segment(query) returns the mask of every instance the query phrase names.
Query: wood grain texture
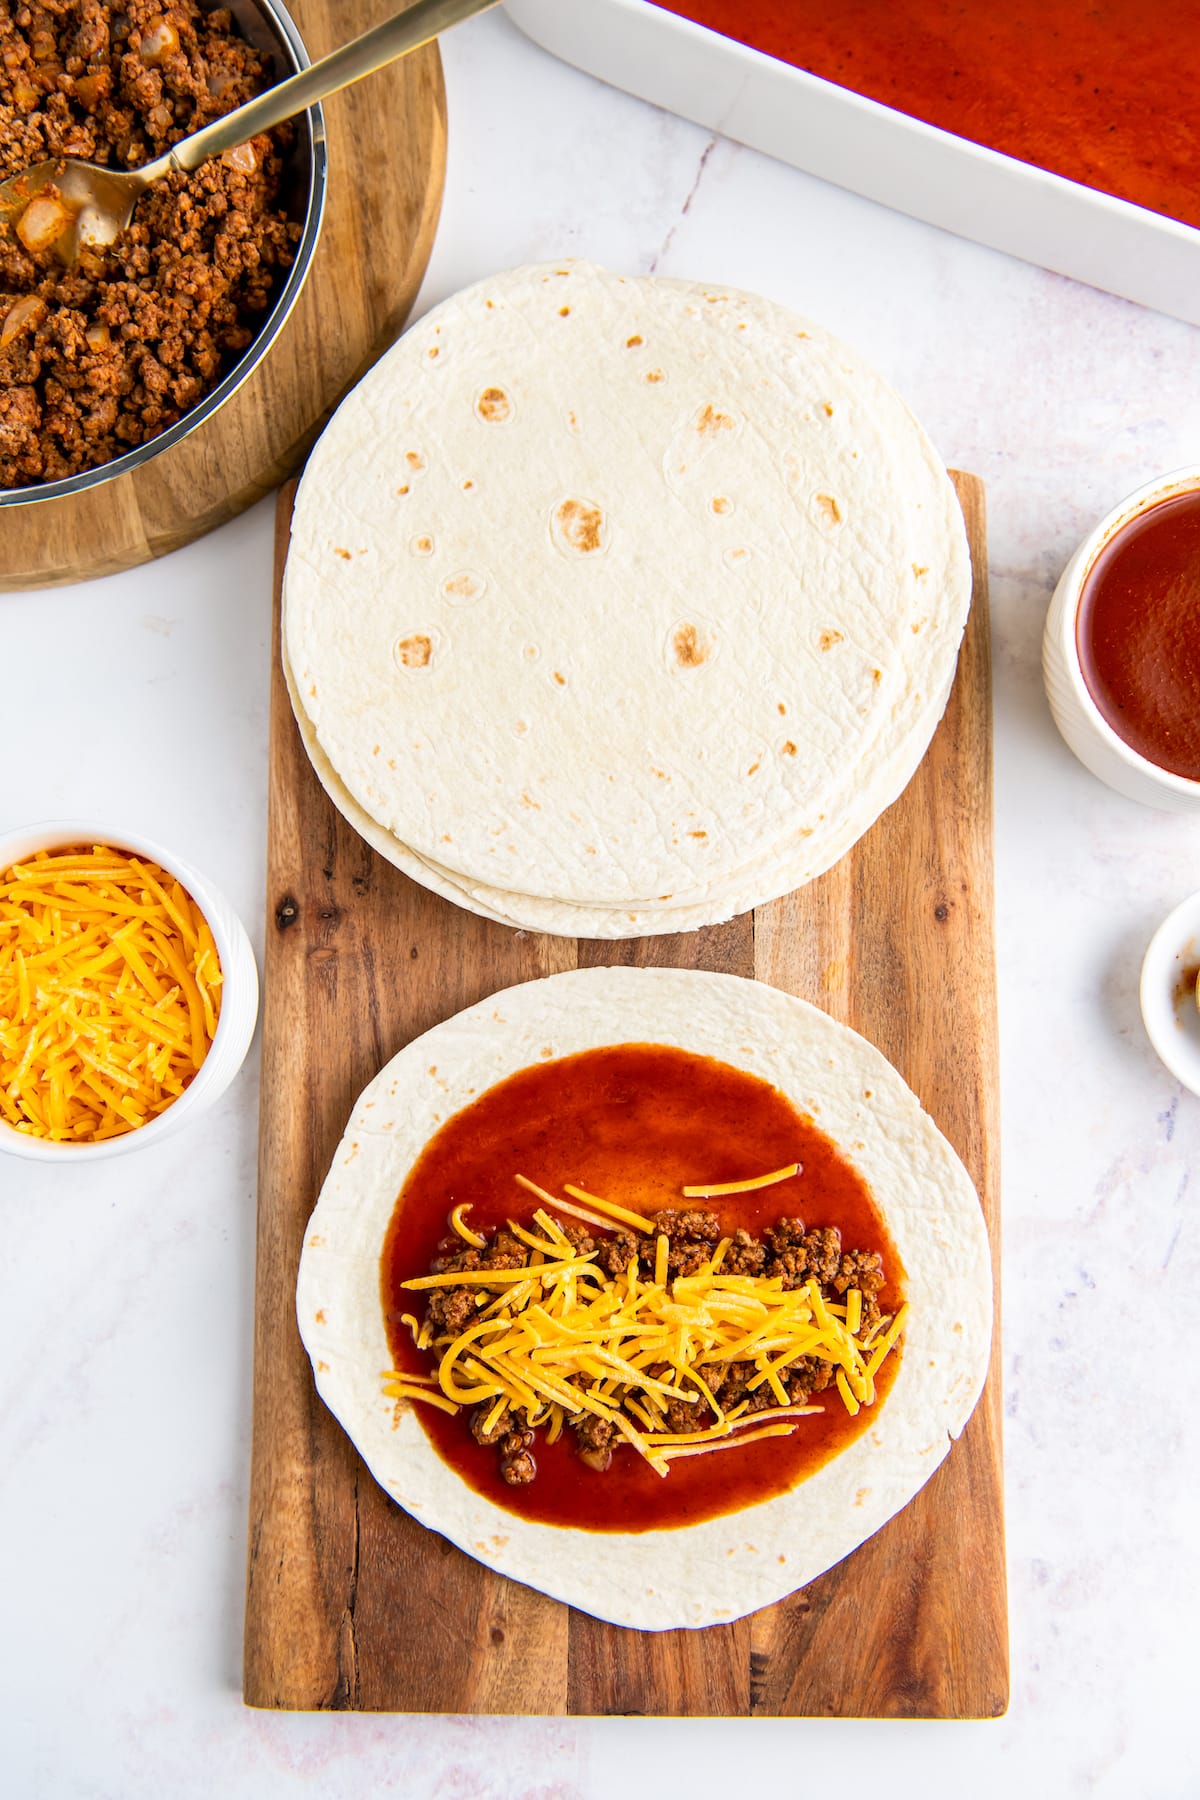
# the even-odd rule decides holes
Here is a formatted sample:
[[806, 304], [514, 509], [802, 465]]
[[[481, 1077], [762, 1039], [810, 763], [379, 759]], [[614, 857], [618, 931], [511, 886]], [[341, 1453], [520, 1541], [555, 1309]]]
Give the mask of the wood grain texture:
[[[135, 471], [81, 494], [0, 512], [0, 592], [52, 586], [112, 573], [174, 550], [224, 522], [274, 488], [298, 467], [325, 418], [343, 394], [397, 335], [412, 305], [430, 254], [441, 202], [446, 154], [446, 105], [440, 57], [435, 43], [325, 102], [329, 176], [325, 217], [312, 268], [290, 318], [259, 368], [225, 406], [195, 434]], [[289, 8], [313, 60], [398, 10], [398, 0], [289, 0]]]
[[[990, 681], [983, 492], [974, 477], [955, 476], [974, 552], [975, 595], [951, 705], [907, 792], [833, 871], [784, 900], [709, 931], [614, 945], [540, 937], [489, 924], [436, 899], [375, 856], [337, 816], [312, 775], [292, 722], [277, 655], [273, 675], [253, 1446], [244, 1689], [250, 1705], [511, 1713], [989, 1717], [1005, 1711], [1008, 1689], [998, 1333], [987, 1390], [963, 1437], [921, 1494], [877, 1535], [799, 1594], [729, 1626], [648, 1635], [612, 1627], [493, 1574], [414, 1522], [382, 1494], [316, 1395], [295, 1324], [294, 1287], [303, 1228], [355, 1096], [381, 1063], [419, 1032], [501, 986], [568, 967], [621, 962], [717, 969], [758, 978], [810, 999], [872, 1038], [898, 1066], [964, 1159], [981, 1193], [999, 1271], [998, 1113], [991, 854]], [[280, 502], [277, 577], [286, 545], [290, 494]]]

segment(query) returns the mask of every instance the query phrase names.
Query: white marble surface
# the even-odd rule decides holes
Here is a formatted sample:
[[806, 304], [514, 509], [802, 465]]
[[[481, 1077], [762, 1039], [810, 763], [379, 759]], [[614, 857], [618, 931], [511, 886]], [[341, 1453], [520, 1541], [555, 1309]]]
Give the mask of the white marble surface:
[[[4, 1270], [0, 1310], [1, 1788], [6, 1795], [249, 1800], [396, 1792], [436, 1800], [567, 1800], [744, 1792], [748, 1773], [791, 1796], [820, 1778], [907, 1795], [1173, 1797], [1200, 1795], [1194, 1714], [1200, 1430], [1184, 1323], [1200, 1282], [1200, 1104], [1159, 1066], [1142, 1032], [1136, 998], [1140, 954], [1157, 921], [1200, 881], [1200, 822], [1146, 812], [1110, 794], [1074, 763], [1054, 732], [1039, 685], [1039, 633], [1055, 575], [1090, 522], [1143, 479], [1200, 456], [1200, 332], [899, 217], [655, 111], [555, 63], [494, 15], [463, 29], [446, 47], [452, 138], [445, 209], [421, 307], [494, 268], [561, 253], [756, 288], [836, 328], [895, 381], [952, 463], [977, 471], [989, 486], [996, 679], [996, 864], [1003, 1079], [1004, 1328], [1013, 1698], [1007, 1719], [987, 1724], [552, 1722], [251, 1714], [239, 1699], [250, 1400], [256, 1078], [255, 1059], [199, 1131], [142, 1155], [68, 1175], [0, 1160]], [[261, 945], [271, 516], [267, 503], [203, 543], [144, 570], [82, 587], [0, 600], [5, 752], [0, 770], [0, 826], [63, 813], [119, 815], [174, 844], [227, 890]]]

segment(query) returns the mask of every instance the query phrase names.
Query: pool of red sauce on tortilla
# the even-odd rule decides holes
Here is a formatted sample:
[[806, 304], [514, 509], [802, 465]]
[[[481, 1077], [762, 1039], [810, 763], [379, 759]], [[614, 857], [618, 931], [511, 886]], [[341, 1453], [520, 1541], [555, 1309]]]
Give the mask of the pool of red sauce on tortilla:
[[1198, 781], [1200, 775], [1200, 488], [1175, 494], [1134, 515], [1100, 551], [1084, 579], [1077, 613], [1076, 639], [1081, 671], [1091, 696], [1108, 724], [1133, 750], [1162, 769]]
[[1200, 114], [1194, 102], [1194, 70], [1200, 46], [1200, 15], [1194, 0], [1161, 17], [1139, 0], [993, 0], [985, 7], [943, 0], [841, 0], [835, 7], [816, 0], [655, 0], [662, 8], [881, 104], [978, 144], [1195, 226], [1200, 226]]
[[[880, 1251], [889, 1280], [881, 1302], [893, 1311], [904, 1294], [901, 1261], [865, 1183], [827, 1137], [766, 1082], [723, 1063], [671, 1047], [637, 1044], [598, 1049], [528, 1068], [492, 1088], [440, 1127], [413, 1168], [393, 1213], [381, 1260], [381, 1288], [388, 1336], [396, 1368], [429, 1373], [432, 1359], [416, 1351], [401, 1313], [423, 1317], [423, 1302], [399, 1284], [428, 1270], [452, 1205], [469, 1200], [471, 1227], [490, 1231], [510, 1217], [527, 1220], [537, 1202], [513, 1181], [518, 1171], [554, 1193], [570, 1182], [647, 1214], [667, 1206], [698, 1206], [719, 1212], [723, 1226], [758, 1232], [782, 1216], [800, 1216], [807, 1226], [837, 1225], [845, 1247]], [[594, 1473], [575, 1456], [571, 1432], [549, 1447], [540, 1432], [534, 1448], [538, 1477], [525, 1488], [509, 1488], [500, 1477], [498, 1454], [472, 1440], [464, 1417], [417, 1406], [418, 1417], [439, 1453], [474, 1491], [530, 1520], [602, 1531], [681, 1527], [746, 1507], [794, 1487], [869, 1427], [884, 1402], [900, 1358], [894, 1351], [879, 1373], [876, 1404], [852, 1419], [834, 1390], [819, 1396], [823, 1414], [802, 1419], [791, 1436], [676, 1462], [666, 1479], [655, 1474], [631, 1448], [618, 1451], [608, 1472]], [[681, 1201], [682, 1185], [737, 1180], [800, 1160], [802, 1174], [766, 1189], [716, 1201]]]

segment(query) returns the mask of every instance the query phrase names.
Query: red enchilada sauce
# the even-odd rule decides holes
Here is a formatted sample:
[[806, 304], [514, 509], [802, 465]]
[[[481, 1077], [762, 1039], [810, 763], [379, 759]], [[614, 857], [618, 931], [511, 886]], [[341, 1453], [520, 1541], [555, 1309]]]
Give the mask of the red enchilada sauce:
[[1084, 581], [1076, 622], [1079, 661], [1088, 690], [1107, 723], [1137, 753], [1168, 772], [1200, 781], [1200, 492], [1198, 488], [1150, 506], [1120, 529], [1095, 560]]
[[[800, 1216], [808, 1227], [839, 1226], [844, 1247], [879, 1252], [887, 1279], [878, 1301], [885, 1312], [895, 1312], [904, 1297], [901, 1261], [865, 1183], [828, 1138], [765, 1081], [712, 1059], [669, 1047], [635, 1044], [589, 1051], [524, 1070], [494, 1087], [449, 1120], [428, 1144], [405, 1184], [390, 1223], [381, 1260], [381, 1292], [395, 1369], [428, 1374], [432, 1357], [416, 1350], [401, 1313], [424, 1314], [420, 1295], [403, 1291], [402, 1282], [429, 1270], [455, 1204], [470, 1202], [470, 1228], [488, 1234], [511, 1218], [527, 1222], [536, 1203], [513, 1179], [518, 1172], [560, 1195], [568, 1181], [644, 1214], [682, 1205], [716, 1211], [728, 1232], [740, 1226], [756, 1236], [782, 1216]], [[871, 1426], [884, 1402], [899, 1363], [899, 1345], [878, 1370], [876, 1403], [851, 1417], [834, 1388], [814, 1397], [823, 1413], [800, 1418], [792, 1435], [674, 1462], [665, 1479], [624, 1446], [603, 1474], [589, 1469], [576, 1454], [572, 1432], [547, 1447], [541, 1432], [534, 1441], [537, 1477], [527, 1487], [509, 1487], [501, 1477], [495, 1448], [472, 1439], [466, 1409], [452, 1417], [420, 1404], [414, 1409], [438, 1452], [471, 1488], [505, 1509], [553, 1525], [626, 1532], [688, 1525], [754, 1504], [791, 1488]], [[769, 1188], [714, 1200], [680, 1200], [682, 1185], [738, 1180], [799, 1161], [802, 1173]]]
[[1179, 0], [1167, 12], [1134, 0], [995, 0], [985, 6], [945, 0], [844, 0], [833, 6], [813, 0], [656, 0], [667, 10], [838, 85], [956, 135], [1184, 222], [1200, 227], [1200, 118], [1194, 73], [1200, 53], [1200, 2]]

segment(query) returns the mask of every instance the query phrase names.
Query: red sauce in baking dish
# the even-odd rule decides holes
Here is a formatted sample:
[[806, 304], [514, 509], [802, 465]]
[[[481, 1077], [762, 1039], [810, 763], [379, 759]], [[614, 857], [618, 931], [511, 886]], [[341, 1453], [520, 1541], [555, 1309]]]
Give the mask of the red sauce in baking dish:
[[1161, 501], [1132, 518], [1101, 551], [1085, 577], [1077, 615], [1076, 633], [1080, 666], [1090, 694], [1109, 725], [1135, 751], [1164, 770], [1200, 781], [1200, 488]]
[[698, 0], [656, 0], [663, 8], [813, 74], [956, 135], [1184, 222], [1200, 227], [1200, 108], [1196, 70], [1200, 65], [1200, 0], [1176, 0], [1168, 9], [1134, 0], [996, 0], [974, 5], [955, 0]]
[[[400, 1284], [429, 1270], [453, 1205], [470, 1201], [469, 1227], [490, 1233], [511, 1217], [527, 1223], [537, 1202], [513, 1180], [518, 1172], [559, 1194], [568, 1181], [644, 1213], [690, 1204], [717, 1213], [725, 1229], [742, 1226], [756, 1235], [782, 1216], [801, 1217], [807, 1227], [839, 1226], [844, 1248], [880, 1252], [888, 1281], [878, 1298], [885, 1313], [896, 1310], [903, 1297], [904, 1274], [897, 1251], [866, 1183], [828, 1137], [766, 1081], [718, 1061], [672, 1047], [635, 1044], [592, 1050], [525, 1069], [485, 1092], [441, 1127], [420, 1155], [397, 1200], [381, 1257], [381, 1295], [395, 1368], [428, 1373], [432, 1358], [416, 1350], [400, 1314], [424, 1315], [420, 1299]], [[797, 1485], [866, 1429], [884, 1403], [901, 1359], [894, 1350], [877, 1373], [875, 1403], [852, 1418], [834, 1389], [815, 1396], [824, 1411], [800, 1419], [791, 1435], [679, 1461], [661, 1478], [632, 1450], [619, 1450], [607, 1472], [592, 1471], [575, 1453], [571, 1431], [548, 1447], [541, 1432], [534, 1443], [537, 1478], [525, 1488], [503, 1482], [496, 1447], [477, 1444], [469, 1430], [469, 1412], [448, 1415], [427, 1406], [414, 1409], [437, 1450], [473, 1490], [520, 1516], [556, 1525], [625, 1532], [685, 1526], [757, 1503]], [[714, 1200], [681, 1200], [683, 1184], [736, 1180], [795, 1162], [803, 1164], [799, 1175], [762, 1190]]]

